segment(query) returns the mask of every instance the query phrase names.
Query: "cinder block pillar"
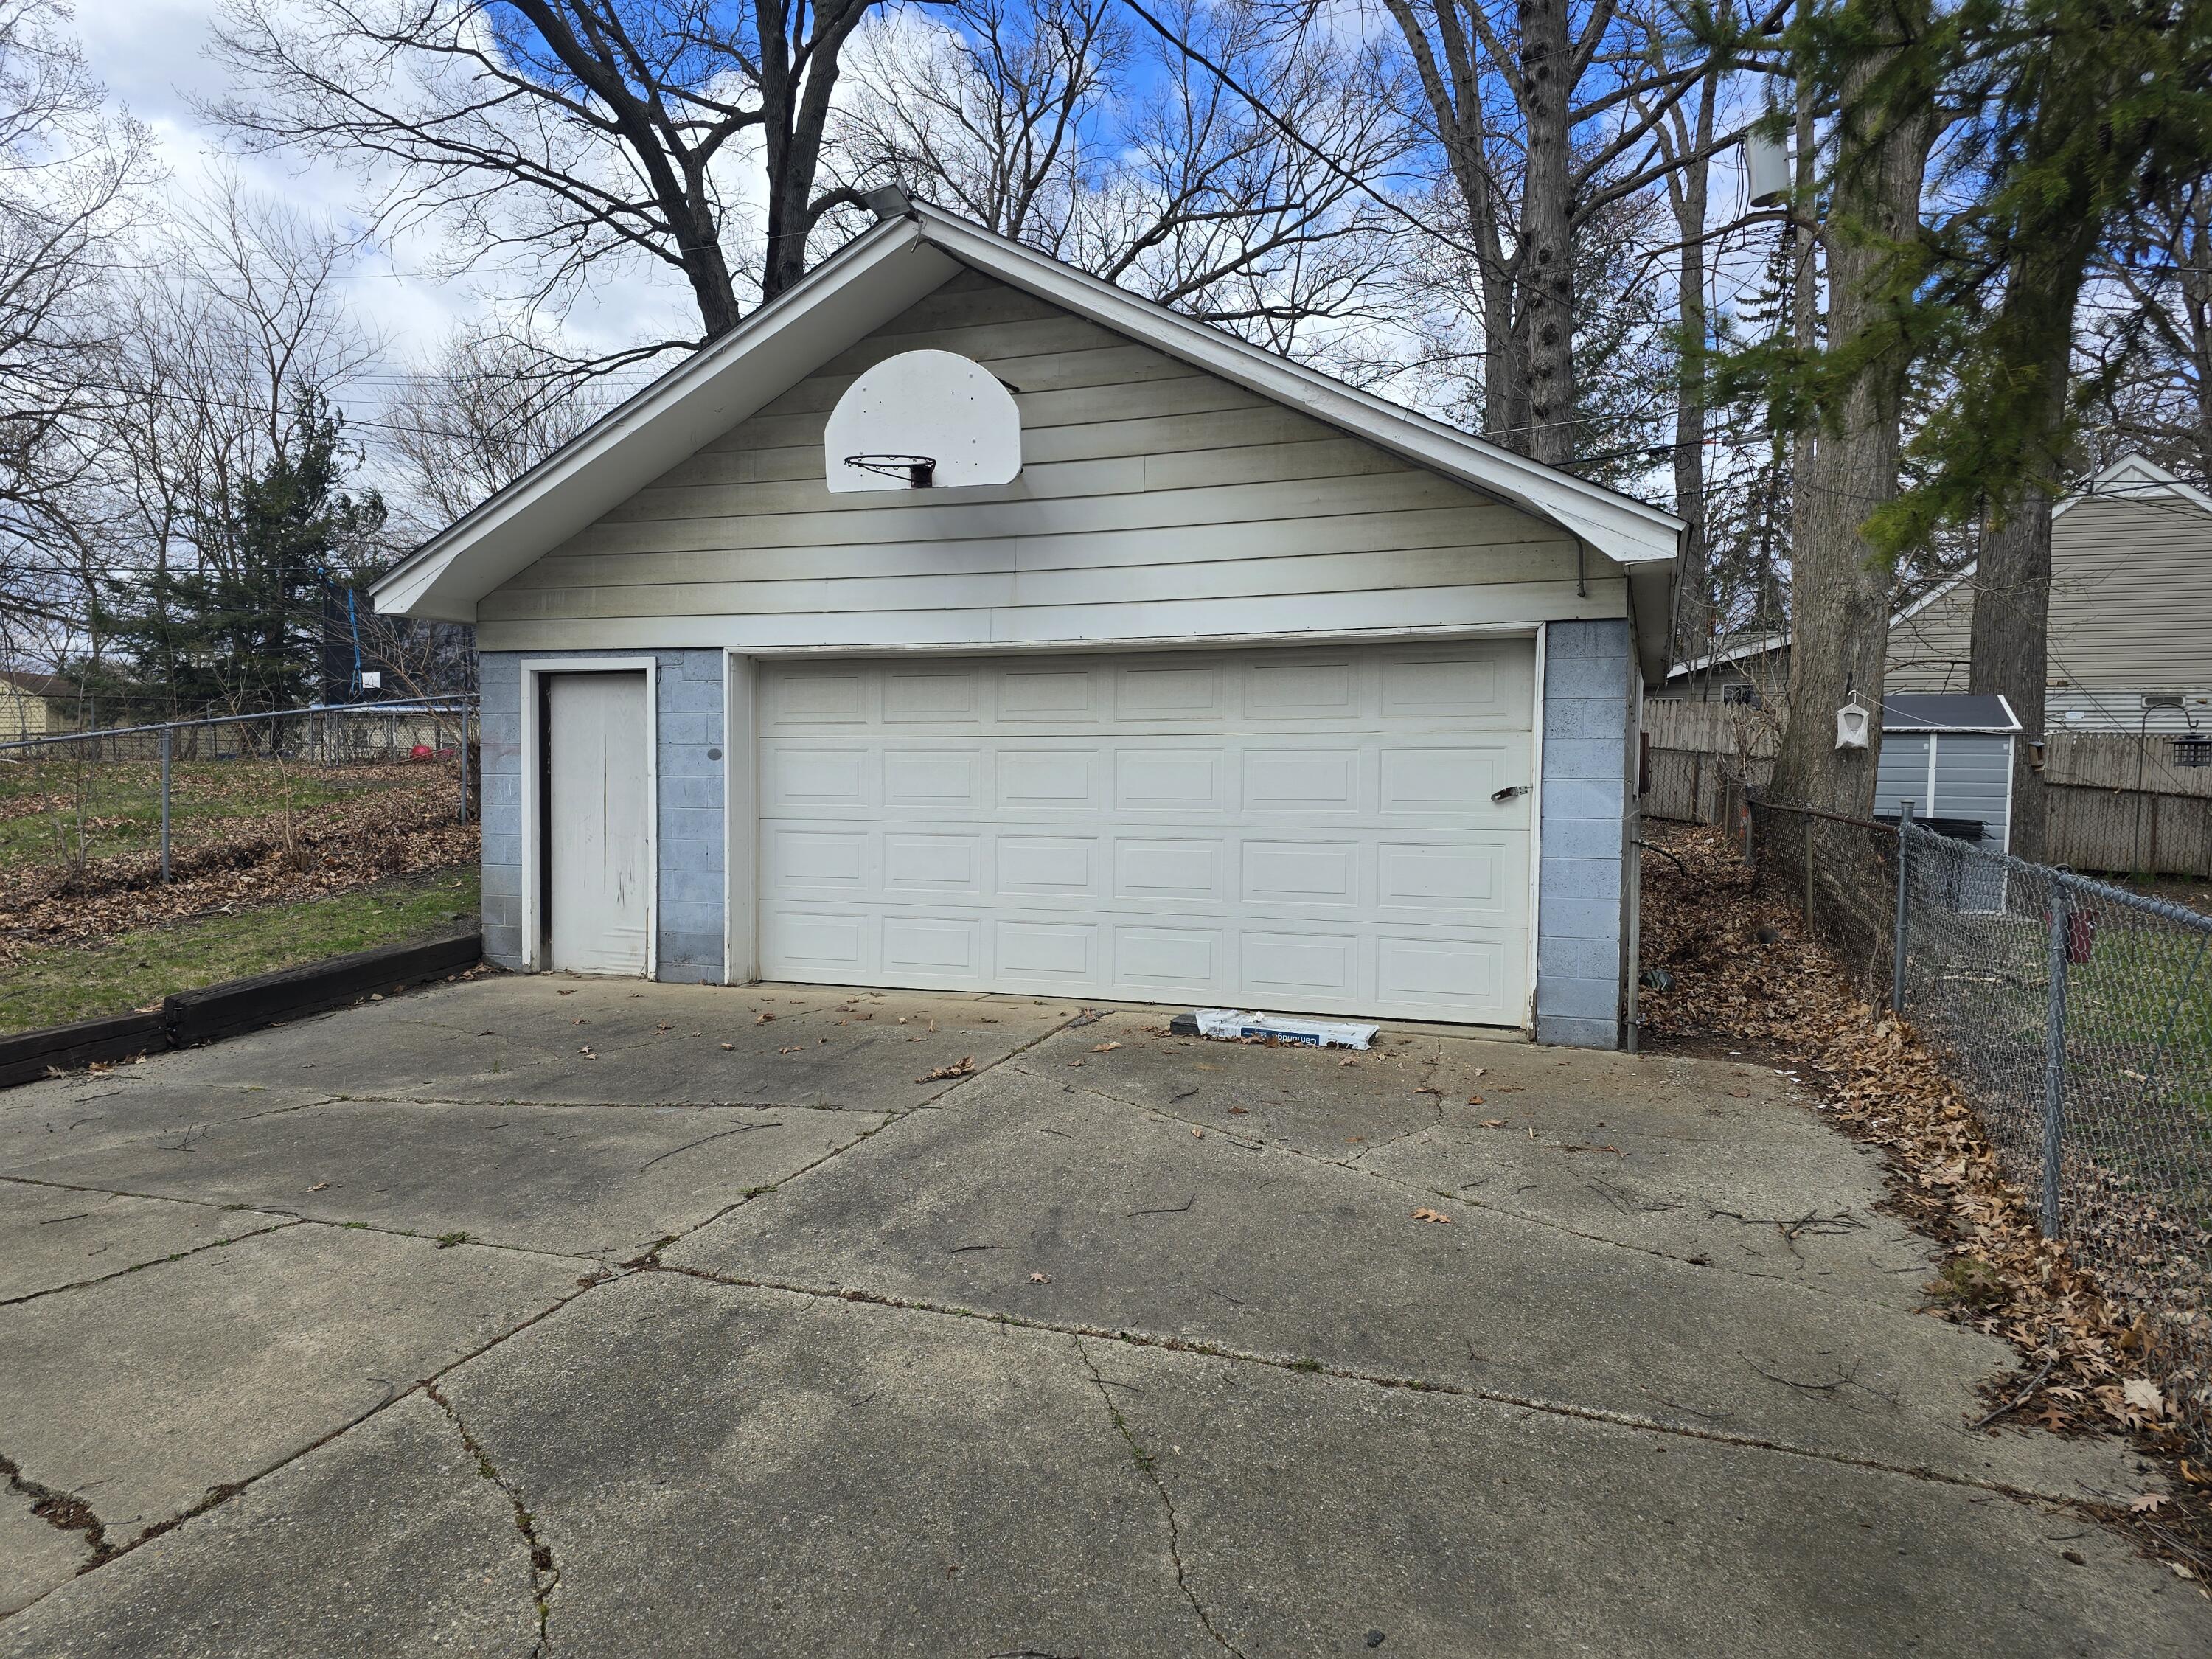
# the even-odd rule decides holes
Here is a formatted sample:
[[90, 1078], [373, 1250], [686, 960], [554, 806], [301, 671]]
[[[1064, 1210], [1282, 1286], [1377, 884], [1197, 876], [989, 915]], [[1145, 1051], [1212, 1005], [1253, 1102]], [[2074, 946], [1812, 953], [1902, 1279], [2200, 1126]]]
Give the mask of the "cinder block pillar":
[[522, 838], [520, 658], [516, 653], [479, 653], [478, 679], [481, 697], [479, 734], [481, 858], [481, 926], [486, 958], [512, 970], [526, 966], [522, 925]]
[[720, 983], [725, 976], [725, 785], [724, 652], [712, 649], [656, 653], [658, 690], [658, 978], [666, 982]]
[[1535, 1037], [1543, 1042], [1606, 1048], [1622, 1047], [1626, 1012], [1634, 870], [1632, 846], [1637, 716], [1632, 635], [1626, 619], [1548, 623], [1544, 657]]

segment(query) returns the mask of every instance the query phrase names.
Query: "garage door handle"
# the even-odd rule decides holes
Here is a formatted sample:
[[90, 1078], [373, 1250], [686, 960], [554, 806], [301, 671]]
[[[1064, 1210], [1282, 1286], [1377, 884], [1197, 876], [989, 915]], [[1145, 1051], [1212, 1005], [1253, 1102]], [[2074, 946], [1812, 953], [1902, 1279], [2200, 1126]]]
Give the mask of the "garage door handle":
[[1529, 785], [1516, 785], [1496, 790], [1490, 798], [1493, 803], [1504, 803], [1517, 796], [1529, 793]]

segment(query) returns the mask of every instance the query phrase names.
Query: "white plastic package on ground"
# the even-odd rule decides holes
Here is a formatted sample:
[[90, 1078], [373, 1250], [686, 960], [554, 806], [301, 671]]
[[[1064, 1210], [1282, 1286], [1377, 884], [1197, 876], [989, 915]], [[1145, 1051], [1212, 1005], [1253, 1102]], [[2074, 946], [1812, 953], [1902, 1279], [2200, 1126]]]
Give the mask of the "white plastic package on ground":
[[1332, 1021], [1221, 1009], [1194, 1009], [1194, 1019], [1201, 1036], [1216, 1038], [1272, 1037], [1280, 1041], [1318, 1046], [1368, 1049], [1380, 1029], [1376, 1024]]

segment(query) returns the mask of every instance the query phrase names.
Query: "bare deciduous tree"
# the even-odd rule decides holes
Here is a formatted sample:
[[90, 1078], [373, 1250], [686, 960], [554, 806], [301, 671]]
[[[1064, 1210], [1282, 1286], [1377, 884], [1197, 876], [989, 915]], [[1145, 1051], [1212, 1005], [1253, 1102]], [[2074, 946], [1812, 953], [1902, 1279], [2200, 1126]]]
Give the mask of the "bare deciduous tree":
[[1662, 6], [1648, 19], [1611, 0], [1573, 7], [1561, 0], [1381, 0], [1402, 39], [1421, 88], [1424, 123], [1458, 198], [1481, 318], [1485, 430], [1510, 446], [1553, 465], [1571, 463], [1579, 446], [1576, 337], [1584, 313], [1576, 286], [1577, 234], [1617, 204], [1734, 139], [1711, 134], [1692, 145], [1662, 148], [1660, 130], [1678, 104], [1713, 74], [1711, 50], [1697, 42], [1684, 17]]
[[557, 449], [606, 411], [611, 400], [596, 380], [579, 384], [559, 354], [546, 343], [482, 321], [453, 335], [434, 362], [409, 374], [391, 401], [386, 422], [386, 446], [396, 466], [405, 527], [427, 537], [458, 520]]
[[62, 641], [83, 621], [88, 585], [97, 569], [95, 493], [100, 458], [100, 425], [114, 397], [88, 369], [112, 339], [103, 295], [123, 240], [140, 205], [133, 192], [149, 174], [145, 135], [134, 123], [112, 112], [67, 29], [69, 11], [52, 0], [0, 0], [0, 659], [52, 659]]
[[[337, 154], [361, 165], [375, 186], [386, 223], [437, 221], [453, 234], [456, 268], [502, 257], [525, 273], [540, 301], [561, 301], [629, 255], [665, 264], [686, 281], [706, 339], [731, 329], [755, 301], [780, 294], [805, 270], [809, 239], [824, 215], [853, 197], [816, 184], [843, 49], [875, 0], [226, 0], [216, 46], [238, 88], [208, 110], [251, 147]], [[732, 244], [746, 247], [750, 272], [732, 262]], [[736, 223], [757, 199], [757, 224]], [[641, 346], [635, 356], [690, 341]]]
[[[859, 48], [866, 82], [836, 135], [855, 185], [885, 178], [1112, 282], [1293, 355], [1328, 352], [1383, 301], [1376, 281], [1395, 259], [1395, 224], [1363, 181], [1389, 176], [1408, 145], [1381, 54], [1337, 42], [1251, 0], [1163, 5], [1156, 14], [1169, 33], [1132, 32], [1115, 0], [1045, 0], [1033, 8], [974, 0], [936, 23], [895, 12]], [[1264, 110], [1239, 88], [1267, 88]]]

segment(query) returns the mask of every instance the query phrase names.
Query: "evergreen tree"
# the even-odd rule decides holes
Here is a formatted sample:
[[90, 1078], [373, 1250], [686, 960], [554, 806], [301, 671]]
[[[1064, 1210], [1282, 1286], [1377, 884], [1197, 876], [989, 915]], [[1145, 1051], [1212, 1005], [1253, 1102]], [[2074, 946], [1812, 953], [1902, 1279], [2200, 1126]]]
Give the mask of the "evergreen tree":
[[188, 564], [174, 561], [149, 576], [109, 581], [99, 608], [98, 624], [143, 680], [167, 684], [176, 706], [252, 711], [301, 707], [331, 690], [319, 683], [334, 596], [372, 575], [386, 508], [374, 490], [355, 495], [343, 489], [352, 453], [343, 442], [343, 419], [319, 392], [307, 394], [264, 464], [240, 484], [198, 505], [190, 528], [197, 557]]

